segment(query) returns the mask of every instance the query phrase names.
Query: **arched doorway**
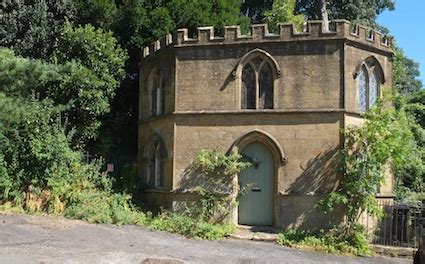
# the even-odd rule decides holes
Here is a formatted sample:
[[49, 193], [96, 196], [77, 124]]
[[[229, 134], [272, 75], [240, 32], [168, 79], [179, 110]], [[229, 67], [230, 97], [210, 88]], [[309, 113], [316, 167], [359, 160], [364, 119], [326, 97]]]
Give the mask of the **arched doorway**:
[[240, 152], [253, 160], [254, 165], [242, 171], [239, 176], [239, 183], [242, 194], [239, 202], [238, 211], [238, 224], [247, 225], [273, 225], [273, 198], [275, 167], [273, 155], [267, 146], [257, 141], [256, 141], [249, 144]]

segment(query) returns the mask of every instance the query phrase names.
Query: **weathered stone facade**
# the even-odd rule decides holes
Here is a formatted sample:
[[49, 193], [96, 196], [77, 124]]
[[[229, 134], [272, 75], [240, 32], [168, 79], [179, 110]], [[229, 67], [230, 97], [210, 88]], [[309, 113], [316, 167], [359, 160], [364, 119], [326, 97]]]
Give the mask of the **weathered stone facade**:
[[[335, 187], [338, 179], [336, 155], [344, 141], [340, 129], [363, 121], [359, 110], [358, 73], [363, 64], [371, 62], [378, 75], [381, 95], [383, 85], [390, 87], [392, 82], [392, 53], [387, 39], [377, 32], [359, 26], [353, 30], [349, 22], [342, 20], [333, 22], [334, 31], [322, 32], [321, 21], [311, 21], [307, 23], [305, 32], [297, 33], [292, 25], [280, 24], [278, 34], [270, 34], [265, 25], [254, 25], [250, 36], [241, 35], [238, 27], [225, 27], [223, 38], [215, 36], [212, 27], [199, 28], [195, 38], [189, 38], [187, 30], [183, 29], [144, 49], [144, 55], [140, 65], [139, 157], [139, 173], [145, 183], [157, 187], [144, 190], [144, 198], [151, 204], [172, 208], [189, 197], [190, 184], [185, 173], [199, 151], [206, 148], [217, 148], [228, 152], [232, 147], [241, 150], [252, 142], [261, 142], [270, 150], [274, 158], [273, 225], [285, 228], [313, 228], [325, 225], [329, 220], [313, 207], [320, 198]], [[273, 109], [258, 109], [241, 109], [242, 70], [247, 61], [257, 57], [270, 64], [273, 89]], [[387, 185], [381, 187], [381, 195], [387, 197], [392, 195], [392, 179], [388, 178]], [[161, 142], [162, 157], [151, 155], [153, 142]], [[151, 169], [164, 176], [162, 180], [152, 180]], [[157, 75], [157, 85], [153, 85], [153, 73]], [[236, 224], [238, 218], [236, 214], [233, 218]], [[160, 110], [156, 104], [163, 105]]]

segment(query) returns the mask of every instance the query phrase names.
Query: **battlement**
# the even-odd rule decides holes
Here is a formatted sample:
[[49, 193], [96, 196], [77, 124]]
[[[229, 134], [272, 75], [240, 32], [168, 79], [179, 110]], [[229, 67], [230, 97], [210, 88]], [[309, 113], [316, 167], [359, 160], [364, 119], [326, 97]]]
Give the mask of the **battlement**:
[[251, 26], [251, 33], [248, 35], [243, 35], [239, 26], [228, 26], [224, 27], [224, 35], [216, 35], [213, 27], [197, 27], [197, 33], [190, 37], [187, 28], [179, 29], [173, 35], [169, 34], [164, 38], [156, 41], [150, 45], [143, 48], [143, 57], [146, 57], [164, 47], [169, 46], [181, 47], [184, 46], [195, 46], [225, 44], [252, 43], [265, 42], [282, 42], [327, 39], [346, 39], [383, 50], [387, 51], [391, 51], [391, 38], [376, 31], [360, 25], [352, 25], [348, 20], [336, 20], [330, 22], [330, 31], [323, 32], [322, 21], [307, 21], [300, 32], [296, 28], [292, 23], [278, 23], [278, 33], [270, 33], [267, 24], [256, 24]]

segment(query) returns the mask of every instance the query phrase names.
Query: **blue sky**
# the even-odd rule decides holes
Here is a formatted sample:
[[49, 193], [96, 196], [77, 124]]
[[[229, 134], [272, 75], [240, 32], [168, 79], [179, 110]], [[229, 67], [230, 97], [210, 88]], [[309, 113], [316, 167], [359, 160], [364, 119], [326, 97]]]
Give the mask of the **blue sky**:
[[396, 10], [383, 12], [378, 18], [378, 23], [388, 28], [390, 32], [397, 40], [398, 46], [402, 48], [407, 56], [420, 64], [420, 70], [421, 74], [420, 78], [425, 86], [425, 25], [424, 21], [425, 15], [425, 0], [396, 0]]

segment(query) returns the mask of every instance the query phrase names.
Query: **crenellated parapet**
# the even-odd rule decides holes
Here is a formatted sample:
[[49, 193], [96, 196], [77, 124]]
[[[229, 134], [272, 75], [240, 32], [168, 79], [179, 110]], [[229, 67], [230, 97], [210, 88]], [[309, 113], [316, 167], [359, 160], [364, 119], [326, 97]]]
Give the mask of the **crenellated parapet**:
[[148, 46], [145, 46], [143, 49], [142, 56], [145, 57], [149, 56], [149, 55], [154, 53], [160, 49], [162, 48], [170, 45], [173, 44], [173, 38], [172, 34], [167, 34], [166, 37], [156, 41], [152, 43]]
[[346, 20], [337, 20], [330, 22], [330, 31], [324, 31], [322, 25], [322, 21], [307, 21], [303, 26], [303, 30], [297, 30], [293, 24], [289, 23], [279, 23], [277, 33], [270, 33], [267, 24], [258, 24], [252, 25], [250, 34], [242, 34], [240, 26], [226, 26], [222, 35], [216, 35], [215, 31], [213, 27], [198, 27], [195, 36], [189, 36], [189, 32], [187, 28], [179, 29], [174, 35], [169, 34], [164, 38], [153, 43], [143, 49], [143, 58], [151, 54], [164, 47], [171, 45], [175, 47], [226, 44], [255, 43], [262, 42], [283, 42], [334, 39], [345, 39], [386, 51], [391, 51], [391, 38], [379, 32], [360, 25], [354, 25]]

